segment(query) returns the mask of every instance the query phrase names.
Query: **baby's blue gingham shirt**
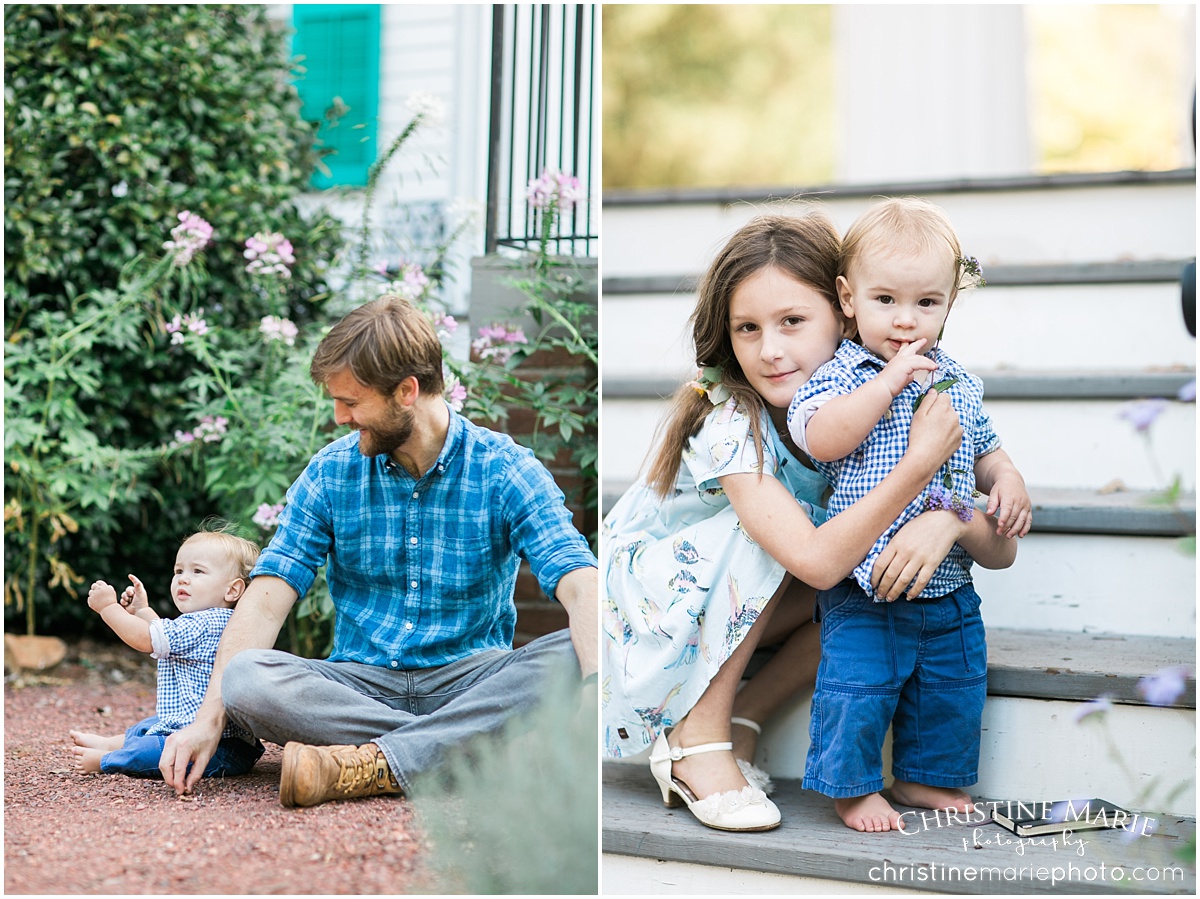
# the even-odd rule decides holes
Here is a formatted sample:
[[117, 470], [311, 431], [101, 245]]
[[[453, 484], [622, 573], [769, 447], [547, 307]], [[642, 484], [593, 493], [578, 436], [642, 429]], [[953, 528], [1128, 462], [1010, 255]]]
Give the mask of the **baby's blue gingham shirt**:
[[[926, 354], [938, 363], [935, 381], [957, 376], [958, 381], [947, 390], [964, 430], [962, 444], [939, 474], [874, 544], [865, 559], [854, 569], [853, 576], [868, 595], [874, 595], [870, 580], [875, 559], [902, 526], [920, 513], [933, 486], [943, 486], [943, 473], [949, 470], [954, 480], [954, 491], [969, 499], [975, 487], [974, 459], [1000, 448], [1001, 442], [982, 406], [983, 383], [938, 348]], [[835, 486], [827, 507], [830, 519], [866, 495], [896, 466], [907, 447], [914, 402], [926, 389], [914, 382], [903, 390], [865, 440], [851, 455], [833, 462], [812, 461], [819, 471]], [[876, 377], [885, 365], [883, 360], [859, 344], [843, 339], [833, 359], [820, 367], [797, 393], [789, 407], [788, 422], [791, 431], [804, 404], [817, 397], [846, 395]], [[941, 596], [971, 582], [971, 556], [956, 543], [922, 593], [923, 598]]]
[[280, 577], [303, 597], [323, 563], [335, 609], [335, 636], [331, 658], [403, 670], [441, 666], [488, 649], [511, 649], [517, 615], [513, 597], [521, 557], [526, 559], [543, 590], [552, 598], [560, 578], [570, 571], [597, 564], [583, 537], [572, 525], [562, 492], [533, 453], [504, 435], [476, 426], [451, 410], [448, 435], [435, 465], [417, 480], [385, 454], [367, 458], [359, 452], [357, 431], [320, 450], [288, 491], [278, 530], [251, 573]]
[[[158, 618], [149, 623], [153, 657], [158, 660], [156, 712], [160, 720], [146, 732], [150, 734], [170, 734], [192, 723], [207, 690], [220, 637], [234, 610], [222, 607], [205, 609], [183, 614], [174, 619]], [[253, 742], [252, 734], [230, 723], [223, 733], [224, 737], [234, 736]]]

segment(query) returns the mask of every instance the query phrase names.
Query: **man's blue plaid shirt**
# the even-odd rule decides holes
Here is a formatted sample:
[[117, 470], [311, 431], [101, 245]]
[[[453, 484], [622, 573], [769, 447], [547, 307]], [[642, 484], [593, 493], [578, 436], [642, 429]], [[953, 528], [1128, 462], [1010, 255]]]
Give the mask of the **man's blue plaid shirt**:
[[477, 426], [451, 411], [449, 430], [440, 456], [427, 473], [417, 480], [385, 454], [367, 458], [358, 451], [358, 433], [349, 434], [319, 451], [289, 490], [278, 529], [251, 574], [279, 576], [302, 596], [310, 589], [319, 567], [328, 560], [326, 575], [335, 610], [335, 639], [330, 658], [399, 669], [415, 669], [444, 665], [487, 649], [511, 649], [517, 615], [513, 598], [520, 557], [526, 558], [546, 595], [554, 597], [559, 579], [571, 570], [598, 564], [584, 539], [572, 525], [561, 491], [531, 452], [508, 437]]
[[[835, 487], [827, 507], [829, 519], [868, 494], [894, 468], [906, 450], [915, 401], [927, 388], [910, 382], [861, 445], [846, 458], [832, 462], [813, 461], [815, 466]], [[958, 415], [964, 432], [962, 444], [942, 470], [952, 475], [955, 492], [969, 499], [975, 487], [974, 460], [1001, 447], [989, 416], [983, 410], [983, 383], [938, 348], [925, 355], [937, 361], [936, 381], [955, 376], [959, 380], [946, 390]], [[788, 422], [790, 431], [803, 405], [817, 397], [831, 397], [848, 394], [877, 376], [885, 364], [883, 360], [859, 344], [843, 339], [832, 361], [821, 366], [797, 393], [789, 407]], [[854, 570], [853, 575], [866, 594], [873, 596], [870, 579], [875, 559], [901, 527], [921, 512], [933, 486], [943, 486], [941, 473], [905, 510], [872, 547], [866, 558]], [[970, 568], [974, 560], [956, 543], [921, 595], [928, 597], [942, 596], [971, 581]]]

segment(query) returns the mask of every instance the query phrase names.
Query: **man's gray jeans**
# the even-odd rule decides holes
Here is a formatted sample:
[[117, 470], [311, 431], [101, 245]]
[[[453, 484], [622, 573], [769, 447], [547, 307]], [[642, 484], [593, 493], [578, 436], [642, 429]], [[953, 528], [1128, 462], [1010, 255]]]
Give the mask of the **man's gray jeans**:
[[229, 718], [261, 739], [282, 745], [290, 741], [321, 745], [377, 743], [402, 788], [409, 793], [414, 778], [441, 765], [448, 754], [477, 735], [499, 730], [510, 718], [532, 711], [552, 677], [579, 676], [579, 666], [566, 629], [534, 640], [515, 651], [489, 650], [441, 667], [412, 670], [396, 670], [357, 663], [305, 659], [278, 650], [246, 650], [229, 661], [222, 679], [222, 698]]

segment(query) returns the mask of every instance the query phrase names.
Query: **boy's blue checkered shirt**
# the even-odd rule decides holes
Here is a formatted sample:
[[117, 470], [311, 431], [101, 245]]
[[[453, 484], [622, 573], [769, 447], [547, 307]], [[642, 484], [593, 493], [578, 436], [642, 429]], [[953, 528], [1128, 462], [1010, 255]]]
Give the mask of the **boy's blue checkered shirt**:
[[[159, 721], [146, 732], [150, 734], [170, 734], [191, 724], [207, 690], [218, 645], [224, 628], [233, 612], [231, 608], [219, 607], [182, 614], [175, 619], [159, 618], [150, 623], [150, 632], [153, 649], [152, 656], [158, 660], [156, 711]], [[223, 733], [223, 737], [235, 736], [250, 742], [255, 742], [250, 733], [230, 723]]]
[[[1001, 447], [989, 416], [983, 410], [983, 383], [938, 348], [926, 354], [939, 364], [934, 379], [959, 378], [947, 391], [964, 430], [962, 444], [939, 474], [874, 544], [865, 559], [854, 569], [853, 576], [868, 595], [874, 595], [869, 578], [876, 558], [900, 528], [921, 512], [933, 486], [942, 486], [943, 474], [948, 471], [953, 477], [955, 492], [969, 498], [975, 487], [974, 460]], [[916, 399], [927, 389], [910, 382], [861, 445], [846, 458], [829, 463], [813, 460], [815, 466], [835, 487], [827, 508], [830, 519], [862, 498], [894, 468], [906, 450]], [[816, 397], [846, 395], [876, 377], [885, 365], [883, 360], [859, 344], [843, 339], [833, 359], [820, 367], [797, 393], [788, 410], [789, 431], [801, 404]], [[971, 582], [970, 568], [974, 560], [956, 543], [923, 592], [923, 596], [938, 597]]]
[[508, 437], [477, 426], [451, 411], [448, 435], [435, 465], [417, 480], [385, 454], [367, 458], [359, 452], [357, 432], [341, 438], [318, 452], [288, 491], [278, 530], [251, 573], [281, 577], [302, 597], [311, 587], [319, 567], [327, 562], [326, 576], [335, 611], [335, 634], [331, 658], [404, 670], [444, 665], [488, 649], [511, 649], [517, 614], [513, 598], [520, 558], [526, 559], [543, 590], [553, 598], [560, 577], [573, 570], [598, 564], [584, 539], [572, 525], [562, 493], [534, 454]]

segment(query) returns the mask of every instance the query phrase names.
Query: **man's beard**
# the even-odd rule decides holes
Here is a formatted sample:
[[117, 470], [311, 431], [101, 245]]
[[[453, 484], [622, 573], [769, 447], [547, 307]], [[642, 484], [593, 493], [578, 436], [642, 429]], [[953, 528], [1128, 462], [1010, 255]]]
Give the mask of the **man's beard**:
[[393, 400], [389, 400], [389, 413], [386, 419], [368, 429], [360, 430], [359, 450], [364, 456], [391, 455], [410, 438], [414, 429], [415, 414], [397, 403]]

